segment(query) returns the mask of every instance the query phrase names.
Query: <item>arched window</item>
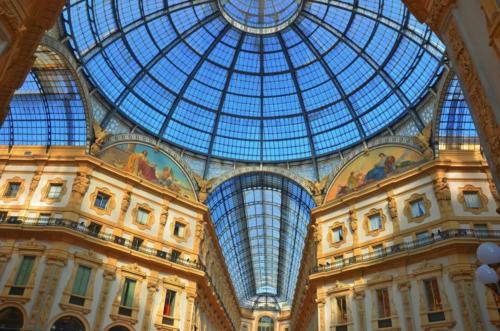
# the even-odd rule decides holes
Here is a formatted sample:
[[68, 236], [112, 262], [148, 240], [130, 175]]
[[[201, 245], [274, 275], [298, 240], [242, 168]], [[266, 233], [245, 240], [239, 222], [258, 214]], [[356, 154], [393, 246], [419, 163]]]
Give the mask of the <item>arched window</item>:
[[0, 331], [19, 331], [23, 326], [23, 316], [22, 312], [18, 309], [13, 307], [8, 307], [0, 310]]
[[274, 322], [272, 318], [265, 316], [261, 318], [260, 318], [258, 326], [258, 331], [274, 331]]
[[50, 330], [51, 331], [86, 331], [84, 326], [82, 322], [77, 318], [73, 316], [66, 316], [59, 318], [53, 325]]
[[119, 326], [114, 326], [109, 329], [108, 331], [131, 331], [128, 328], [124, 326], [118, 325]]

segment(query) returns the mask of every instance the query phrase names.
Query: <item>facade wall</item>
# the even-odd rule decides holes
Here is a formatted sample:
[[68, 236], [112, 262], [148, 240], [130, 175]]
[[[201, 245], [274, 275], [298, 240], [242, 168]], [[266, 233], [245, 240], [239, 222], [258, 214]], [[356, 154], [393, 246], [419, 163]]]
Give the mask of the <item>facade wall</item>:
[[[314, 210], [308, 240], [315, 240], [316, 266], [311, 274], [301, 274], [292, 311], [292, 330], [310, 330], [313, 323], [317, 323], [315, 330], [495, 330], [499, 325], [498, 307], [493, 292], [475, 279], [475, 270], [479, 264], [475, 254], [478, 244], [488, 241], [500, 242], [500, 238], [495, 231], [500, 227], [500, 217], [496, 210], [500, 205], [487, 167], [477, 154], [470, 152], [446, 153], [414, 170], [381, 181], [360, 191], [344, 196]], [[435, 280], [441, 306], [430, 309], [427, 290], [430, 278]], [[371, 231], [366, 216], [376, 212], [382, 216], [382, 230]], [[471, 209], [464, 200], [464, 191], [477, 193], [479, 205]], [[423, 215], [417, 218], [411, 211], [411, 203], [422, 199]], [[343, 238], [339, 240], [332, 232], [342, 228]], [[389, 299], [384, 306], [378, 298], [386, 294]], [[318, 314], [299, 315], [300, 311], [312, 310]], [[378, 323], [385, 319], [390, 319], [391, 326]], [[345, 297], [345, 306], [341, 309], [342, 301]], [[388, 309], [381, 313], [381, 307]]]
[[[193, 199], [183, 198], [149, 183], [132, 178], [92, 157], [79, 148], [59, 150], [55, 148], [38, 162], [32, 157], [16, 157], [15, 149], [9, 159], [0, 160], [0, 206], [2, 235], [0, 241], [0, 309], [12, 306], [20, 308], [25, 314], [24, 330], [47, 330], [60, 316], [69, 315], [78, 317], [88, 330], [106, 330], [113, 326], [122, 325], [131, 330], [230, 330], [239, 328], [240, 312], [206, 207]], [[77, 271], [79, 265], [91, 268], [84, 304], [76, 304], [70, 301]], [[10, 293], [24, 256], [35, 256], [32, 273], [21, 295]], [[125, 278], [136, 280], [132, 311], [125, 314], [119, 311]], [[167, 289], [176, 292], [172, 321], [163, 321], [163, 311]], [[96, 199], [101, 192], [109, 198], [104, 208], [97, 206]], [[60, 195], [52, 199], [49, 193], [51, 185], [61, 185]], [[9, 183], [20, 184], [16, 196], [8, 196]], [[138, 208], [149, 212], [148, 217], [139, 220]], [[182, 234], [175, 235], [176, 222], [183, 225]]]

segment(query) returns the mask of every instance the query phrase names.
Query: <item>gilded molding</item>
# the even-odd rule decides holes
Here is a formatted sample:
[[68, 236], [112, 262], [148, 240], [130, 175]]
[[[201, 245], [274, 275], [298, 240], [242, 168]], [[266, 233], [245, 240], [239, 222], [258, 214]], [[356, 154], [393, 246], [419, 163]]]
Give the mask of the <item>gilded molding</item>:
[[[112, 212], [115, 207], [115, 196], [113, 192], [107, 188], [105, 187], [96, 187], [93, 193], [90, 195], [89, 208], [99, 215], [111, 215]], [[96, 207], [95, 205], [95, 201], [98, 194], [99, 193], [103, 193], [109, 196], [109, 199], [104, 209]]]
[[[137, 226], [139, 229], [144, 230], [151, 230], [152, 227], [154, 223], [154, 210], [152, 207], [145, 203], [137, 203], [133, 209], [132, 210], [132, 220], [133, 224]], [[145, 210], [148, 214], [147, 220], [146, 224], [140, 223], [138, 220], [138, 215], [139, 209]]]
[[[427, 198], [426, 194], [422, 194], [414, 193], [409, 198], [405, 200], [404, 205], [404, 214], [409, 222], [414, 222], [419, 223], [423, 221], [428, 217], [430, 216], [431, 204], [430, 200]], [[411, 203], [415, 202], [419, 200], [422, 200], [425, 209], [423, 214], [419, 216], [415, 217], [413, 216]]]
[[[345, 222], [337, 221], [328, 228], [327, 240], [329, 244], [330, 247], [338, 248], [344, 244], [346, 243], [347, 229], [346, 225], [345, 227]], [[342, 230], [342, 234], [343, 236], [342, 240], [336, 241], [334, 241], [333, 234], [333, 230], [337, 228], [339, 228]]]
[[[477, 187], [469, 184], [462, 187], [459, 187], [459, 191], [457, 199], [462, 206], [464, 211], [472, 213], [476, 215], [483, 213], [488, 211], [488, 199], [486, 195], [482, 191], [482, 187]], [[465, 192], [475, 192], [478, 196], [480, 203], [481, 204], [479, 208], [469, 208], [466, 203], [464, 196]]]
[[[41, 200], [46, 203], [50, 204], [54, 203], [61, 202], [67, 191], [67, 180], [58, 177], [58, 178], [51, 179], [46, 182], [41, 191]], [[47, 195], [49, 195], [51, 185], [55, 185], [62, 185], [62, 188], [60, 193], [58, 197], [56, 198], [51, 198]]]
[[[175, 217], [170, 224], [170, 230], [171, 236], [175, 241], [179, 243], [183, 243], [187, 242], [191, 234], [190, 224], [181, 217]], [[175, 225], [176, 223], [180, 223], [180, 224], [184, 225], [184, 236], [178, 236], [174, 234]]]
[[[368, 213], [364, 214], [363, 219], [363, 228], [365, 232], [367, 235], [377, 237], [381, 232], [385, 231], [385, 227], [387, 219], [381, 208], [372, 208]], [[375, 229], [371, 230], [370, 227], [370, 217], [376, 215], [380, 215], [381, 222], [381, 226], [379, 229]]]
[[[7, 179], [1, 187], [0, 185], [0, 192], [2, 192], [0, 198], [0, 200], [6, 202], [10, 202], [18, 200], [19, 198], [23, 193], [25, 189], [26, 181], [22, 178], [17, 176]], [[20, 186], [18, 191], [17, 192], [16, 196], [10, 197], [5, 196], [9, 187], [10, 183], [20, 183]]]

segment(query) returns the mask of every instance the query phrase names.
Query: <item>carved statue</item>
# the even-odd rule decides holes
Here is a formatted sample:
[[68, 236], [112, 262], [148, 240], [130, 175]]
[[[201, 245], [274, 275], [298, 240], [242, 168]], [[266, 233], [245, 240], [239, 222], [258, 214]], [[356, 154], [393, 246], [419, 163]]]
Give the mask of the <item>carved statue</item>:
[[131, 197], [131, 193], [130, 191], [126, 191], [123, 197], [122, 202], [120, 208], [123, 213], [125, 213], [128, 209], [130, 205]]
[[198, 185], [199, 189], [199, 199], [201, 202], [205, 202], [208, 197], [208, 193], [212, 187], [213, 183], [215, 179], [214, 178], [207, 180], [200, 176], [194, 173], [194, 177]]
[[41, 178], [41, 172], [39, 171], [35, 172], [35, 173], [31, 182], [29, 190], [31, 193], [34, 192], [38, 185]]
[[168, 216], [168, 207], [163, 207], [162, 212], [161, 210], [160, 220], [160, 224], [163, 226], [165, 226], [167, 222]]
[[446, 177], [438, 176], [433, 181], [435, 194], [442, 212], [447, 213], [451, 213], [452, 209], [451, 204], [451, 193], [448, 182]]
[[391, 218], [393, 222], [397, 221], [398, 220], [398, 216], [396, 203], [395, 199], [391, 196], [388, 196], [387, 200], [388, 202], [388, 207]]
[[72, 191], [76, 197], [78, 199], [84, 198], [83, 197], [87, 190], [89, 186], [90, 182], [90, 177], [89, 173], [83, 171], [79, 171], [78, 173], [77, 171], [77, 176], [73, 184]]
[[422, 131], [422, 132], [417, 134], [415, 138], [418, 145], [422, 148], [424, 156], [427, 159], [432, 159], [433, 157], [433, 152], [432, 148], [430, 144], [430, 140], [432, 133], [432, 122], [430, 122]]
[[317, 205], [321, 204], [323, 199], [327, 182], [328, 182], [329, 177], [328, 175], [324, 177], [318, 182], [314, 182], [309, 180], [304, 181], [310, 190]]
[[95, 139], [93, 144], [92, 144], [90, 149], [91, 153], [91, 154], [96, 155], [101, 149], [102, 145], [107, 137], [110, 135], [94, 120], [93, 123], [93, 127]]
[[357, 231], [358, 226], [358, 222], [357, 217], [355, 210], [351, 209], [350, 211], [349, 209], [349, 222], [350, 228], [353, 233]]

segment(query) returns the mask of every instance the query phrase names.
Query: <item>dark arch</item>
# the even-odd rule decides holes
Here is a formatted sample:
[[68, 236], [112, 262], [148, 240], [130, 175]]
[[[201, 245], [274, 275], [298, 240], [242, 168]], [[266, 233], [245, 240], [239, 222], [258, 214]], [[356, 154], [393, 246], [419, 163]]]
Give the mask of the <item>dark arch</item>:
[[260, 318], [258, 324], [258, 331], [274, 331], [274, 321], [271, 317], [267, 316], [264, 316]]
[[23, 313], [19, 309], [15, 307], [7, 307], [0, 310], [0, 331], [19, 331], [23, 327], [24, 321]]
[[51, 328], [50, 331], [86, 331], [84, 324], [79, 318], [78, 318], [74, 316], [68, 315], [59, 318], [54, 323]]
[[310, 210], [316, 206], [310, 194], [296, 182], [279, 174], [264, 172], [249, 172], [229, 179], [218, 186], [209, 196], [207, 201], [227, 266], [231, 273], [231, 278], [241, 306], [257, 310], [279, 310], [281, 306], [289, 304], [294, 294], [301, 259], [310, 218]]
[[131, 330], [127, 327], [120, 325], [116, 325], [108, 329], [108, 331], [129, 331]]

